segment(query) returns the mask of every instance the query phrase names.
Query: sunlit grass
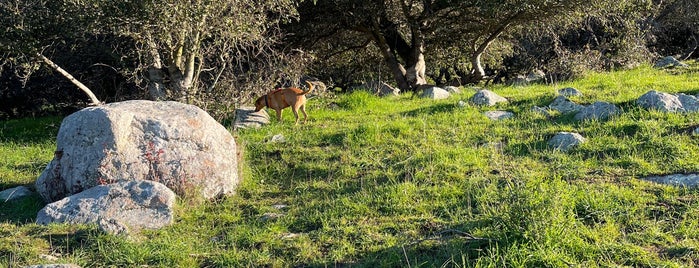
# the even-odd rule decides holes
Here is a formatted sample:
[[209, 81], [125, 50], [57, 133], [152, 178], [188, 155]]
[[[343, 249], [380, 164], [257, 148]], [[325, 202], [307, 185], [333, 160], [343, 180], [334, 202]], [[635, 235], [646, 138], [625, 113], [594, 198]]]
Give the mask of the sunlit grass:
[[[157, 231], [149, 231], [127, 238], [98, 233], [94, 226], [39, 226], [29, 223], [41, 205], [37, 196], [0, 207], [0, 266], [16, 266], [48, 262], [39, 255], [57, 256], [60, 262], [73, 262], [84, 266], [221, 267], [357, 266], [362, 267], [607, 267], [611, 266], [688, 267], [699, 265], [699, 191], [658, 185], [639, 179], [648, 175], [699, 172], [699, 137], [690, 134], [699, 124], [699, 114], [666, 114], [637, 108], [632, 102], [648, 90], [699, 94], [699, 77], [695, 63], [689, 70], [659, 71], [646, 66], [632, 70], [588, 75], [577, 81], [521, 87], [494, 86], [489, 88], [511, 101], [496, 107], [459, 106], [457, 102], [468, 99], [476, 92], [469, 88], [447, 100], [433, 101], [404, 96], [380, 98], [361, 92], [309, 100], [309, 124], [295, 126], [289, 110], [282, 121], [264, 127], [233, 133], [244, 149], [243, 180], [235, 196], [201, 204], [179, 199], [176, 224]], [[27, 120], [3, 122], [0, 167], [3, 188], [32, 184], [51, 158], [58, 119]], [[617, 104], [624, 112], [606, 121], [575, 122], [570, 115], [545, 116], [531, 111], [531, 107], [548, 105], [561, 87], [577, 87], [585, 95], [571, 99], [584, 105], [600, 100]], [[548, 149], [545, 141], [561, 130], [579, 132], [589, 140], [569, 153]], [[491, 121], [482, 112], [495, 109], [515, 111], [514, 119]], [[281, 143], [269, 142], [278, 133], [287, 139]]]

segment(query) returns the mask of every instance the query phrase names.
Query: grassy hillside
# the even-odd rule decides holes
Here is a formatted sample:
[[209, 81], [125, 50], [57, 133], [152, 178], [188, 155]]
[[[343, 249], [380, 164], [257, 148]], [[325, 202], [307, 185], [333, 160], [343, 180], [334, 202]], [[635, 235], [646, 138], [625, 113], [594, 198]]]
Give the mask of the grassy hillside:
[[[456, 105], [476, 93], [469, 89], [446, 100], [432, 101], [405, 96], [381, 99], [361, 92], [309, 100], [310, 121], [307, 125], [293, 126], [293, 115], [287, 109], [283, 123], [276, 122], [264, 128], [233, 133], [244, 149], [243, 180], [236, 196], [210, 202], [178, 200], [176, 224], [158, 231], [147, 231], [129, 238], [101, 234], [94, 226], [41, 226], [30, 223], [41, 206], [38, 196], [0, 205], [0, 267], [51, 262], [73, 262], [87, 267], [110, 266], [185, 267], [297, 266], [408, 267], [604, 267], [611, 266], [680, 267], [699, 266], [699, 190], [658, 185], [638, 179], [648, 175], [699, 172], [699, 138], [690, 133], [699, 126], [699, 114], [666, 114], [637, 108], [632, 101], [649, 90], [698, 94], [699, 74], [696, 62], [691, 70], [669, 72], [643, 67], [634, 70], [590, 75], [567, 84], [490, 88], [511, 100], [510, 104], [489, 108]], [[32, 183], [52, 156], [59, 118], [0, 122], [0, 189]], [[570, 115], [546, 116], [530, 111], [532, 106], [547, 106], [554, 98], [557, 89], [571, 85], [585, 94], [572, 100], [585, 104], [600, 100], [612, 102], [625, 112], [607, 121], [575, 122]], [[559, 131], [575, 131], [589, 139], [584, 145], [566, 153], [546, 148], [546, 141]], [[514, 119], [491, 121], [481, 113], [494, 109], [503, 109], [517, 113]], [[285, 142], [270, 142], [277, 133], [285, 136]], [[47, 255], [59, 258], [49, 262]]]

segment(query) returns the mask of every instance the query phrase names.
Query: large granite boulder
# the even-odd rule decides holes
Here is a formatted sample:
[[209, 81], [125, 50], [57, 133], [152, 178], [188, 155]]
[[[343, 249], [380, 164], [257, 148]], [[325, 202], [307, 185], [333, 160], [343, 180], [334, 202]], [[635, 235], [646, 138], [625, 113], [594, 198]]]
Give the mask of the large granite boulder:
[[[126, 230], [121, 226], [137, 229], [157, 229], [169, 225], [173, 222], [173, 207], [176, 197], [175, 193], [162, 184], [152, 181], [123, 181], [118, 183], [97, 186], [49, 204], [38, 212], [36, 221], [40, 224], [59, 223], [82, 224], [100, 224], [100, 228], [109, 232], [122, 233]], [[118, 227], [111, 229], [110, 225]]]
[[198, 194], [207, 199], [233, 193], [238, 183], [237, 153], [235, 140], [227, 130], [204, 111], [197, 107], [176, 102], [158, 102], [138, 100], [115, 103], [83, 109], [65, 118], [62, 123], [57, 138], [57, 148], [53, 159], [48, 165], [36, 182], [37, 192], [49, 203], [80, 192], [98, 185], [130, 180], [152, 180], [162, 183], [179, 194]]

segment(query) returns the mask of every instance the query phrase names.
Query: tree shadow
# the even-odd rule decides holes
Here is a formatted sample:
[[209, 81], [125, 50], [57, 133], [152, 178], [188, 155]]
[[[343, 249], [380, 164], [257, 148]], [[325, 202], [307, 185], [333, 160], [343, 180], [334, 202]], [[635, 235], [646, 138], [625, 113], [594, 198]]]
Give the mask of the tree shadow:
[[11, 142], [23, 144], [30, 143], [43, 143], [49, 141], [55, 140], [63, 117], [42, 117], [44, 118], [24, 119], [16, 119], [0, 122], [0, 141], [7, 142]]
[[445, 113], [449, 113], [453, 112], [456, 108], [456, 104], [452, 103], [439, 103], [431, 106], [419, 108], [401, 113], [401, 116], [415, 117], [419, 115], [430, 114]]

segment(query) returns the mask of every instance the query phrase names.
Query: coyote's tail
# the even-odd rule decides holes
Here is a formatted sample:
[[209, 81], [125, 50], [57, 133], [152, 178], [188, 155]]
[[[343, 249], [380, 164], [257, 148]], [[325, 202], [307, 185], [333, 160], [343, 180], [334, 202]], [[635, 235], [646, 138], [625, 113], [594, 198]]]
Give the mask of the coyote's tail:
[[301, 95], [305, 95], [309, 93], [314, 90], [314, 84], [312, 84], [312, 83], [308, 81], [304, 81], [309, 85], [309, 89], [298, 94]]

